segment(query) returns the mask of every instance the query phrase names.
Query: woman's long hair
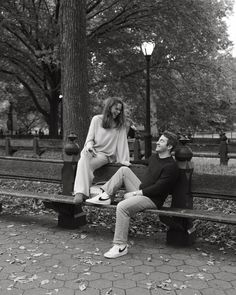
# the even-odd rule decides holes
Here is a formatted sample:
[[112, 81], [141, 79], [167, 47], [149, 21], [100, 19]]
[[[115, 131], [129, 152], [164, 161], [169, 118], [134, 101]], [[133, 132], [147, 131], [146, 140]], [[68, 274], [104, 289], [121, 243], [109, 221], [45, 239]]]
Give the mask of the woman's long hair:
[[[125, 125], [124, 104], [120, 97], [109, 97], [107, 101], [103, 111], [103, 120], [102, 124], [103, 128], [107, 129], [112, 128], [112, 127], [115, 121], [115, 128], [119, 128], [118, 129], [124, 126], [126, 126]], [[113, 119], [111, 111], [111, 108], [117, 104], [121, 104], [122, 108], [120, 114], [114, 119]]]

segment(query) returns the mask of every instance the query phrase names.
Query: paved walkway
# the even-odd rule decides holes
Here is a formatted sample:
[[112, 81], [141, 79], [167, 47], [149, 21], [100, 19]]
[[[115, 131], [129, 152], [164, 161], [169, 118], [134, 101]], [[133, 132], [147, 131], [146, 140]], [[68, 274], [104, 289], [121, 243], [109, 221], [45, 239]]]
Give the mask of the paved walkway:
[[219, 250], [210, 251], [197, 243], [194, 247], [181, 249], [165, 246], [165, 236], [161, 233], [156, 240], [133, 238], [128, 255], [114, 260], [108, 260], [103, 257], [102, 253], [110, 247], [113, 233], [106, 233], [93, 228], [88, 229], [87, 233], [79, 232], [79, 230], [63, 230], [56, 227], [56, 221], [54, 217], [50, 216], [31, 217], [9, 216], [0, 214], [0, 294], [31, 295], [82, 295], [161, 295], [165, 294], [174, 295], [200, 295], [236, 295], [236, 255], [228, 255]]

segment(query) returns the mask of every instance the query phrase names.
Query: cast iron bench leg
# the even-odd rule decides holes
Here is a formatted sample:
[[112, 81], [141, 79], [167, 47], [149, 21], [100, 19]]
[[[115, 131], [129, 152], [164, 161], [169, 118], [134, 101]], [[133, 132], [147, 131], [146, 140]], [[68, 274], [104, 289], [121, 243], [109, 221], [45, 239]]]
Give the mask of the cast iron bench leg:
[[46, 208], [51, 209], [52, 209], [58, 213], [58, 226], [63, 228], [74, 229], [78, 228], [82, 226], [86, 225], [87, 221], [86, 220], [86, 212], [84, 212], [81, 205], [67, 204], [56, 202], [44, 202]]
[[86, 225], [86, 212], [83, 212], [81, 205], [78, 205], [66, 204], [66, 206], [63, 206], [63, 210], [59, 210], [58, 219], [58, 226], [60, 227], [74, 229], [84, 225]]
[[[193, 165], [191, 161], [192, 153], [187, 146], [182, 146], [178, 154], [177, 150], [175, 155], [179, 168], [180, 174], [179, 179], [175, 188], [172, 194], [172, 200], [171, 207], [176, 208], [184, 208], [193, 209], [193, 199], [191, 191], [191, 184], [193, 169]], [[196, 236], [196, 232], [193, 228], [193, 224], [192, 219], [175, 217], [171, 217], [171, 219], [167, 233], [167, 244], [175, 246], [188, 246], [193, 244], [195, 240]]]

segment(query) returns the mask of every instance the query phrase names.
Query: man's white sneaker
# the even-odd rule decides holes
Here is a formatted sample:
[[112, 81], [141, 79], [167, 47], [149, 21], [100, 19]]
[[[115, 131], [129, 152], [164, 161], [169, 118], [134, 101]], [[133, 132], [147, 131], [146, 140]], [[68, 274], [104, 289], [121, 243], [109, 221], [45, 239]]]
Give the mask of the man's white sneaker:
[[126, 255], [128, 252], [128, 245], [114, 245], [109, 251], [104, 254], [104, 257], [109, 258], [117, 258], [121, 256]]
[[91, 198], [86, 200], [87, 203], [98, 204], [109, 205], [111, 204], [111, 200], [109, 195], [107, 193], [103, 192], [103, 193]]

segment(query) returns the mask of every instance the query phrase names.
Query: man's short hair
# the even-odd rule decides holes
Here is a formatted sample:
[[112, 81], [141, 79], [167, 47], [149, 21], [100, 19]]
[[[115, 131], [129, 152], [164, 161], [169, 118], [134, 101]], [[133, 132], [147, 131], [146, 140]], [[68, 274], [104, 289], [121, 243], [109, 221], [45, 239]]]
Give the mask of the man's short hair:
[[172, 151], [176, 148], [176, 147], [178, 144], [178, 138], [176, 134], [172, 132], [165, 130], [163, 133], [163, 134], [168, 140], [167, 144], [172, 146], [171, 152]]

